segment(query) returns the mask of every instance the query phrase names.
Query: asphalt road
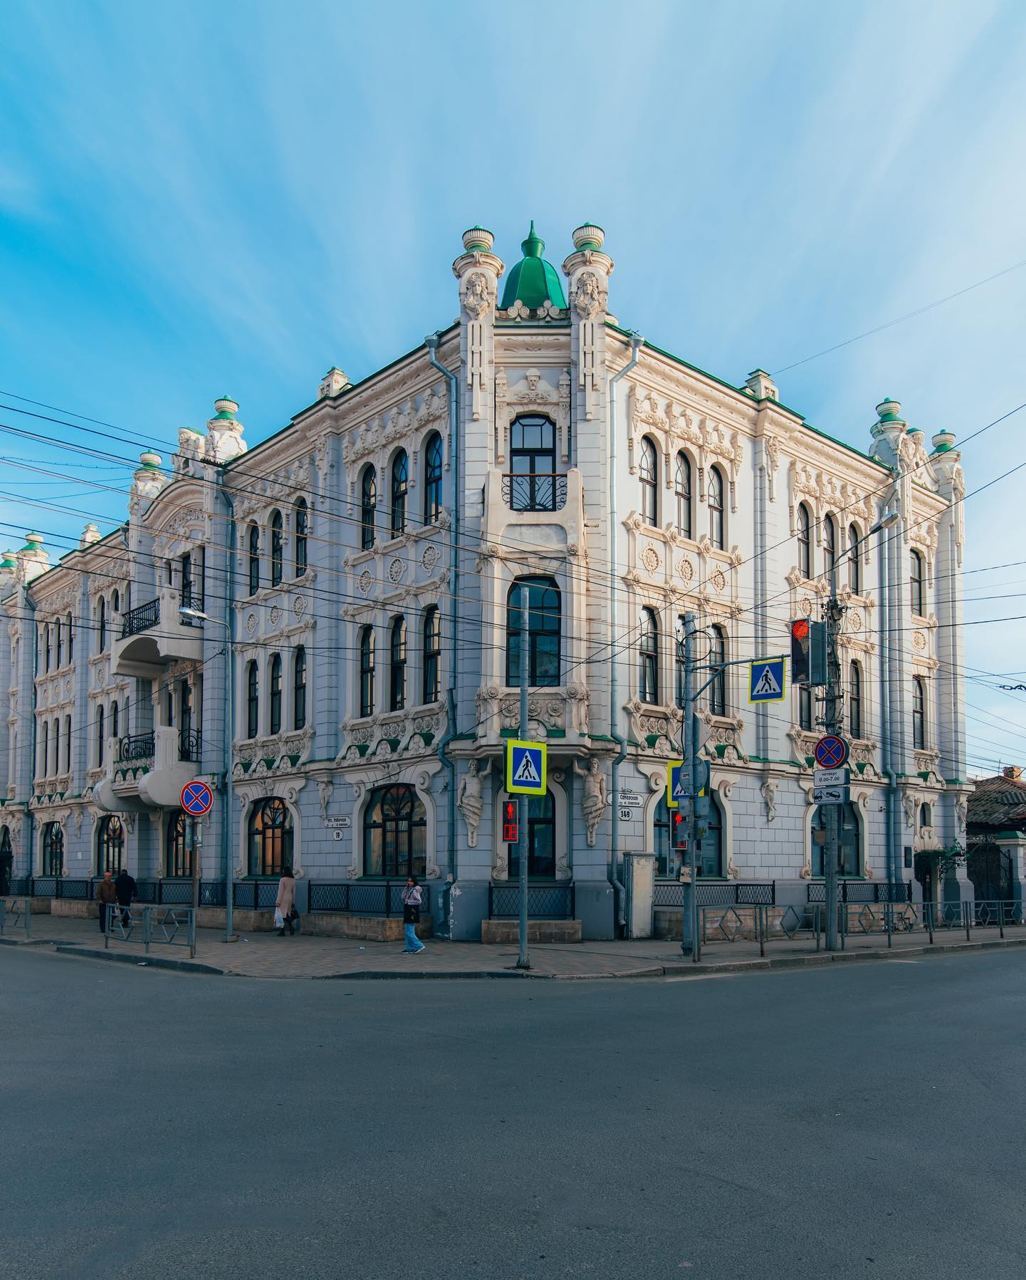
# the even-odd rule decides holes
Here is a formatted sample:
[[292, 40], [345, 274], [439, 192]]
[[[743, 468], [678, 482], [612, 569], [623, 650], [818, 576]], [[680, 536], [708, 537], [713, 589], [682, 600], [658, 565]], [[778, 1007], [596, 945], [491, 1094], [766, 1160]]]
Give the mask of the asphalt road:
[[0, 1275], [21, 1280], [162, 1280], [163, 1276], [525, 1280], [529, 1277], [773, 1280], [777, 1277], [1021, 1280], [1026, 1271], [1026, 1161], [1022, 1114], [1026, 1012], [1026, 953], [986, 954], [708, 979], [595, 983], [262, 981], [185, 975], [0, 948]]

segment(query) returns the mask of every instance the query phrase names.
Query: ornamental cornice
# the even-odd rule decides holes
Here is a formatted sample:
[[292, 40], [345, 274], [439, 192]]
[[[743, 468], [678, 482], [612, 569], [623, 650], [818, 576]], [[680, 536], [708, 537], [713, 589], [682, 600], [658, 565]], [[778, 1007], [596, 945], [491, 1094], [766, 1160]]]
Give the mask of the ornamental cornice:
[[418, 399], [412, 396], [388, 409], [374, 413], [343, 435], [342, 455], [347, 467], [357, 463], [377, 452], [400, 442], [407, 442], [417, 435], [448, 420], [448, 391], [445, 382], [437, 381]]

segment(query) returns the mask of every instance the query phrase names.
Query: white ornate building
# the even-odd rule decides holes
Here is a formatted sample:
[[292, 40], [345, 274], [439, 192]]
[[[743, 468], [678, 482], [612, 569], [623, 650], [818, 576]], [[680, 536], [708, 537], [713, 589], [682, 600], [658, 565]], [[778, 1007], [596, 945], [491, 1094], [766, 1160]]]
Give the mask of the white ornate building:
[[[0, 668], [10, 692], [0, 837], [39, 894], [86, 884], [105, 865], [124, 865], [166, 900], [190, 870], [190, 849], [177, 798], [183, 781], [202, 775], [223, 789], [227, 674], [233, 672], [233, 813], [226, 818], [223, 791], [203, 833], [204, 896], [212, 904], [230, 858], [239, 905], [261, 904], [283, 861], [295, 866], [303, 905], [357, 915], [382, 910], [393, 882], [412, 871], [428, 880], [436, 931], [480, 938], [483, 920], [510, 915], [510, 856], [499, 838], [503, 742], [518, 725], [520, 584], [527, 584], [531, 611], [530, 734], [549, 742], [549, 795], [530, 804], [530, 871], [535, 911], [577, 919], [585, 937], [612, 937], [622, 917], [623, 853], [656, 854], [656, 901], [672, 902], [678, 873], [663, 796], [665, 764], [680, 747], [678, 618], [695, 612], [711, 659], [733, 661], [787, 651], [789, 618], [819, 615], [835, 557], [846, 607], [841, 651], [854, 770], [842, 841], [843, 874], [869, 882], [912, 877], [914, 852], [964, 841], [966, 777], [960, 665], [961, 466], [948, 431], [927, 442], [891, 399], [879, 404], [867, 454], [831, 438], [780, 402], [775, 382], [760, 369], [737, 388], [634, 336], [609, 313], [610, 261], [600, 227], [580, 226], [559, 275], [532, 229], [507, 279], [489, 232], [472, 227], [455, 262], [460, 320], [357, 384], [332, 368], [312, 403], [263, 444], [247, 450], [235, 401], [220, 398], [205, 433], [181, 431], [170, 471], [146, 453], [134, 477], [128, 523], [103, 539], [88, 525], [78, 548], [52, 566], [37, 534], [2, 562], [0, 596], [9, 623]], [[810, 768], [818, 708], [790, 687], [783, 703], [748, 705], [745, 668], [731, 665], [703, 698], [701, 714], [714, 803], [700, 871], [709, 880], [774, 881], [794, 898], [822, 873]], [[845, 553], [886, 510], [901, 516], [895, 527]]]

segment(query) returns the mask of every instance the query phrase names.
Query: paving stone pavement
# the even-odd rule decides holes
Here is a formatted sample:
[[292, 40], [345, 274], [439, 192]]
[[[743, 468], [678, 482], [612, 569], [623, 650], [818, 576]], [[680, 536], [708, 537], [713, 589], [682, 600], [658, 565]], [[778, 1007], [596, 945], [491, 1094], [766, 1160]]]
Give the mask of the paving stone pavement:
[[[423, 954], [405, 955], [399, 943], [381, 943], [317, 936], [278, 937], [275, 933], [242, 933], [234, 943], [225, 944], [221, 930], [199, 929], [194, 963], [186, 947], [152, 943], [148, 957], [140, 941], [112, 939], [105, 955], [138, 963], [173, 964], [204, 971], [264, 978], [519, 978], [525, 976], [516, 970], [517, 948], [506, 944], [490, 945], [429, 940]], [[679, 943], [659, 940], [538, 944], [530, 946], [531, 978], [588, 979], [668, 976], [684, 977], [805, 963], [829, 963], [838, 959], [907, 958], [923, 950], [978, 950], [983, 947], [1026, 945], [1026, 926], [1006, 927], [1003, 943], [996, 928], [975, 928], [970, 942], [963, 931], [945, 930], [932, 948], [925, 933], [894, 935], [891, 950], [881, 934], [848, 938], [845, 952], [828, 955], [807, 938], [769, 941], [761, 959], [758, 944], [744, 939], [705, 943], [698, 965], [681, 954]], [[32, 917], [31, 937], [8, 921], [0, 943], [103, 955], [104, 940], [95, 921], [38, 914]]]

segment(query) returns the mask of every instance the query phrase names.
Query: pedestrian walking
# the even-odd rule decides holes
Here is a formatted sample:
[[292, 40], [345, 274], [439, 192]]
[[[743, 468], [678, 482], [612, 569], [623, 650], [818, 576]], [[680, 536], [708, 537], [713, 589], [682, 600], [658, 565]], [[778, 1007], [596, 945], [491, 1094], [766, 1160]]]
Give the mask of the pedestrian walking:
[[13, 868], [13, 853], [9, 848], [5, 848], [0, 851], [0, 897], [6, 896], [10, 891]]
[[123, 927], [127, 928], [131, 923], [130, 906], [137, 896], [137, 884], [135, 880], [123, 867], [119, 872], [114, 883]]
[[279, 936], [285, 936], [286, 930], [291, 937], [294, 933], [294, 926], [299, 914], [295, 911], [295, 882], [292, 869], [287, 866], [283, 868], [279, 883], [275, 906], [274, 922]]
[[420, 913], [423, 897], [422, 890], [417, 881], [416, 877], [411, 875], [407, 879], [402, 895], [405, 945], [404, 952], [414, 954], [422, 952], [426, 947], [417, 937], [416, 926], [420, 921]]
[[101, 933], [106, 933], [108, 925], [108, 914], [117, 900], [117, 890], [110, 870], [106, 870], [96, 890], [96, 898], [98, 903], [99, 925]]

